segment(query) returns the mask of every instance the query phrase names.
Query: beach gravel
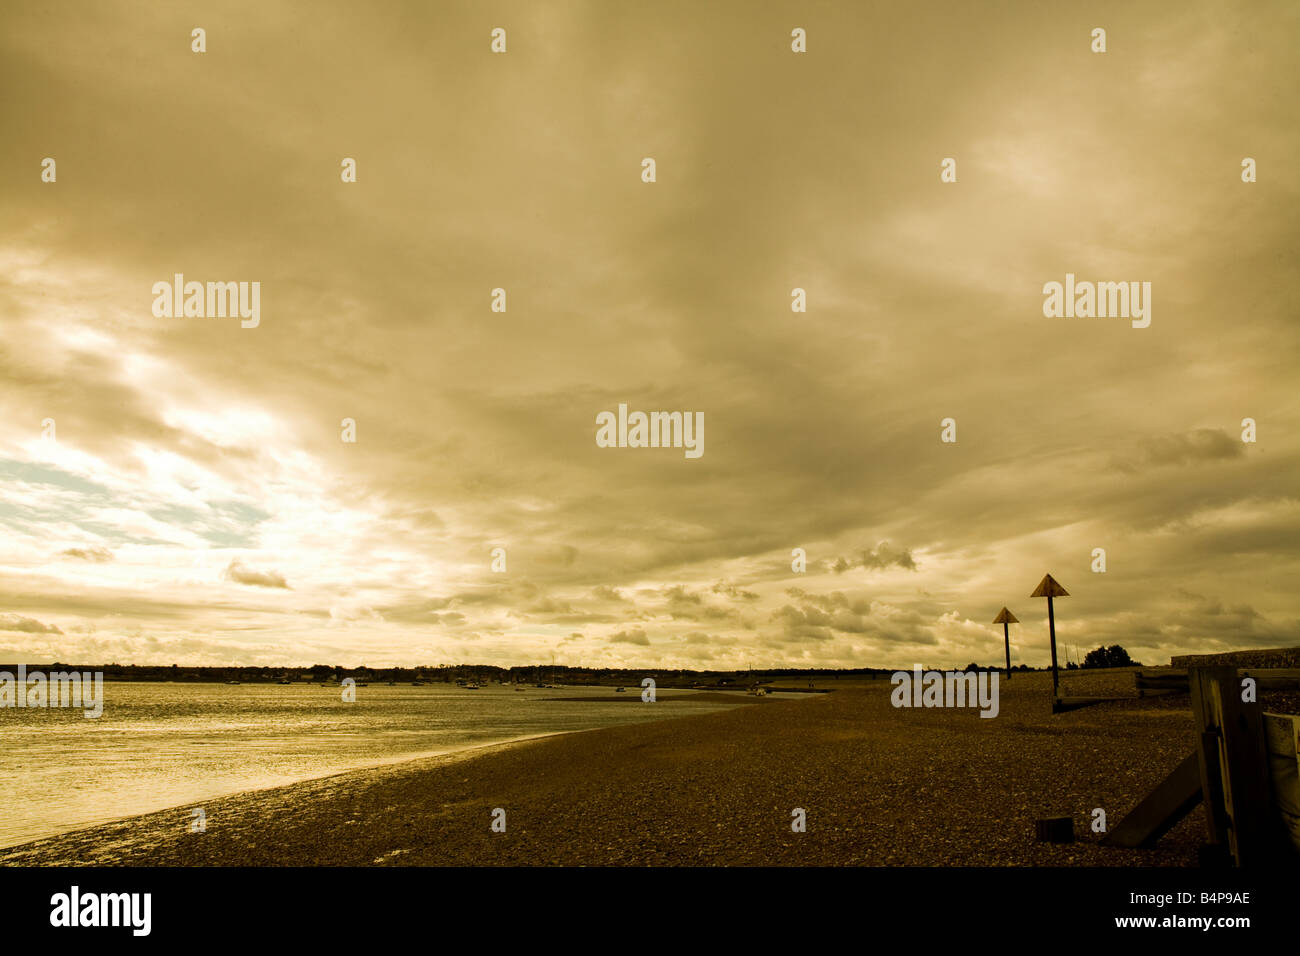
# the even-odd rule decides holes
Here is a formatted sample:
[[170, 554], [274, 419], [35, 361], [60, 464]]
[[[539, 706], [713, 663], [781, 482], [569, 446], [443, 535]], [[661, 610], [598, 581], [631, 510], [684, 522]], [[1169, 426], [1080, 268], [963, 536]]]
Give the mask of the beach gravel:
[[[1187, 695], [1137, 700], [1130, 675], [1116, 682], [1131, 698], [1057, 715], [1050, 714], [1050, 676], [1033, 672], [1001, 683], [1001, 711], [995, 719], [979, 718], [977, 710], [894, 708], [888, 681], [830, 681], [833, 692], [791, 700], [767, 699], [706, 714], [557, 736], [456, 755], [360, 771], [206, 802], [207, 832], [190, 833], [190, 808], [177, 808], [0, 851], [3, 864], [236, 865], [632, 865], [1193, 866], [1205, 827], [1199, 807], [1149, 851], [1105, 848], [1091, 826], [1099, 807], [1112, 829], [1194, 746]], [[1077, 841], [1059, 845], [1035, 842], [1035, 819], [1070, 815]], [[496, 808], [505, 810], [505, 833], [490, 828]], [[791, 828], [797, 807], [806, 813], [806, 833]]]

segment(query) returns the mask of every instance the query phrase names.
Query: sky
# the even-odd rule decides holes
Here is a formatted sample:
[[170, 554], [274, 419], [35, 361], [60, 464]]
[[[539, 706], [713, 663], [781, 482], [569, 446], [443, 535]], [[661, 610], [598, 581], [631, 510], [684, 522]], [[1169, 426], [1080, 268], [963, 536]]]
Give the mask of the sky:
[[[1002, 661], [1001, 606], [1011, 608], [1014, 663], [1047, 663], [1046, 602], [1028, 596], [1048, 571], [1071, 593], [1055, 602], [1062, 657], [1118, 642], [1147, 665], [1181, 654], [1300, 644], [1300, 404], [1296, 391], [1300, 5], [1193, 1], [1184, 4], [580, 2], [234, 4], [4, 3], [0, 16], [0, 660], [258, 665], [558, 664], [632, 668], [945, 667]], [[1077, 280], [1151, 282], [1149, 327], [1118, 318], [1044, 316], [1044, 283]], [[704, 450], [598, 446], [597, 415], [619, 408], [704, 414]], [[260, 319], [155, 315], [153, 285], [185, 281], [260, 282]], [[1243, 158], [1256, 160], [1257, 182], [1242, 182]]]

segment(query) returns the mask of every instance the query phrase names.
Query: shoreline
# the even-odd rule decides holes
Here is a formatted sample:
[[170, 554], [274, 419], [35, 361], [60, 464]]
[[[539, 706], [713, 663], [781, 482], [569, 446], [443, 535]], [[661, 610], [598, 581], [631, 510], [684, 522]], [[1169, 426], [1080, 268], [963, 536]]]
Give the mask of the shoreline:
[[[280, 771], [255, 774], [208, 774], [190, 781], [190, 785], [160, 792], [163, 787], [143, 787], [121, 795], [122, 805], [114, 807], [111, 791], [108, 798], [81, 807], [79, 813], [56, 816], [38, 811], [41, 796], [33, 790], [26, 793], [27, 813], [8, 822], [0, 815], [0, 853], [35, 843], [172, 810], [188, 810], [245, 793], [261, 792], [351, 772], [368, 770], [549, 736], [599, 728], [603, 724], [582, 718], [575, 727], [572, 720], [533, 720], [511, 726], [501, 725], [493, 735], [490, 726], [464, 730], [445, 740], [427, 740], [424, 746], [387, 754], [361, 746], [353, 753], [338, 755], [323, 754], [321, 760]], [[677, 690], [657, 696], [658, 707], [651, 716], [637, 715], [637, 719], [661, 720], [675, 718], [691, 712], [690, 703], [729, 707], [755, 703], [755, 698], [741, 693], [718, 693], [705, 690]], [[539, 691], [528, 702], [543, 708], [555, 703], [592, 705], [642, 703], [639, 687], [635, 693], [562, 697]], [[267, 685], [266, 691], [286, 689]], [[226, 689], [220, 685], [208, 685], [215, 689]], [[401, 692], [406, 688], [384, 688]], [[506, 695], [517, 699], [525, 695]]]
[[501, 739], [433, 752], [423, 752], [383, 759], [373, 763], [315, 774], [295, 780], [232, 790], [197, 800], [144, 811], [82, 826], [13, 844], [0, 844], [0, 865], [4, 865], [6, 854], [49, 842], [70, 839], [89, 832], [107, 829], [157, 816], [191, 811], [194, 807], [277, 790], [285, 790], [303, 785], [351, 774], [372, 774], [388, 768], [424, 762], [451, 761], [461, 757], [472, 757], [479, 751], [489, 751], [548, 737], [585, 732], [561, 730]]
[[[893, 709], [887, 682], [839, 687], [835, 692], [658, 720], [591, 730], [556, 733], [364, 768], [205, 802], [206, 832], [189, 833], [190, 806], [133, 817], [0, 850], [0, 865], [286, 866], [303, 865], [882, 865], [1194, 866], [1204, 824], [1197, 809], [1150, 850], [1105, 849], [1088, 827], [1093, 808], [1104, 807], [1113, 827], [1177, 763], [1190, 745], [1190, 713], [1168, 698], [1136, 699], [1050, 716], [1050, 683], [1019, 675], [1003, 685], [1001, 716], [985, 721], [973, 710]], [[1034, 819], [1069, 814], [1075, 821], [1075, 844], [1036, 844]], [[792, 812], [806, 811], [807, 832], [791, 831]], [[505, 810], [506, 832], [492, 831], [493, 811]]]
[[[160, 818], [182, 815], [187, 822], [194, 808], [243, 799], [352, 775], [377, 775], [390, 768], [420, 769], [417, 765], [428, 763], [430, 768], [477, 757], [546, 738], [596, 732], [608, 728], [597, 727], [572, 730], [546, 731], [457, 746], [448, 749], [401, 755], [357, 766], [315, 774], [295, 780], [232, 790], [186, 802], [130, 814], [11, 844], [0, 844], [0, 866], [10, 865], [9, 855], [39, 854], [47, 844], [79, 841], [83, 837], [98, 840], [116, 838], [116, 832], [135, 824], [147, 827], [155, 825]], [[740, 693], [699, 691], [686, 694], [659, 695], [656, 701], [661, 704], [690, 700], [733, 705], [752, 705], [775, 699], [751, 697]], [[629, 701], [641, 702], [639, 693], [620, 698], [577, 697], [571, 698], [544, 697], [543, 702], [607, 703]], [[679, 720], [691, 715], [669, 715], [647, 723]]]

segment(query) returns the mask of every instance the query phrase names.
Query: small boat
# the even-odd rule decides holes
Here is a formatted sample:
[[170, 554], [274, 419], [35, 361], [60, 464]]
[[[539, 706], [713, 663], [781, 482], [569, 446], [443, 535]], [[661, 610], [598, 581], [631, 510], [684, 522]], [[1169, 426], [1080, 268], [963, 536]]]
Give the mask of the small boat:
[[291, 685], [293, 682], [287, 679], [283, 679], [276, 682], [279, 685]]
[[242, 683], [237, 680], [229, 680], [225, 682], [228, 685], [239, 685]]
[[413, 681], [412, 683], [411, 681], [411, 686], [424, 686], [424, 683], [421, 681]]
[[466, 690], [476, 690], [480, 689], [480, 685], [473, 682], [471, 682], [464, 685]]
[[526, 688], [521, 685], [516, 685], [514, 689], [517, 692], [525, 692]]
[[618, 693], [622, 693], [626, 691], [626, 687], [618, 687], [615, 692]]

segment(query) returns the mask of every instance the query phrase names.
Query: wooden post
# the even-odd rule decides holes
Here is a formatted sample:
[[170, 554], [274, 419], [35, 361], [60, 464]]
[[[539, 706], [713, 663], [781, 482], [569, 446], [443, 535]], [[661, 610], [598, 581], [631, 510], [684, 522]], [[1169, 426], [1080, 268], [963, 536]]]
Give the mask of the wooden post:
[[1233, 829], [1230, 845], [1239, 866], [1253, 866], [1269, 861], [1277, 851], [1274, 816], [1267, 773], [1267, 750], [1261, 708], [1257, 701], [1243, 702], [1241, 681], [1234, 672], [1230, 680], [1217, 681], [1222, 738], [1226, 749], [1225, 774], [1225, 801]]
[[1215, 708], [1214, 686], [1218, 678], [1235, 676], [1235, 667], [1201, 667], [1189, 669], [1189, 688], [1198, 747], [1199, 772], [1206, 811], [1207, 842], [1212, 846], [1227, 844], [1228, 822], [1222, 787], [1218, 726], [1220, 717]]
[[1035, 821], [1036, 831], [1036, 838], [1038, 842], [1048, 842], [1061, 844], [1074, 842], [1073, 819], [1067, 816], [1039, 819]]
[[1197, 753], [1191, 753], [1133, 809], [1127, 814], [1117, 827], [1110, 831], [1101, 841], [1103, 845], [1129, 848], [1153, 846], [1156, 841], [1189, 813], [1202, 799]]
[[1017, 618], [1004, 606], [992, 623], [1002, 623], [1004, 627], [1004, 642], [1006, 657], [1006, 676], [1009, 681], [1011, 675], [1011, 667], [1009, 645], [1009, 623], [1019, 623]]
[[1242, 701], [1242, 682], [1235, 666], [1189, 668], [1188, 678], [1197, 742], [1196, 749], [1101, 842], [1106, 845], [1126, 847], [1149, 846], [1204, 798], [1208, 843], [1200, 853], [1203, 865], [1231, 860], [1239, 866], [1277, 865], [1288, 858], [1287, 825], [1291, 824], [1293, 845], [1300, 849], [1300, 725], [1292, 734], [1292, 717], [1278, 718], [1263, 714], [1258, 703]]
[[1053, 693], [1054, 700], [1059, 697], [1059, 677], [1054, 622], [1053, 596], [1049, 592], [1047, 596], [1051, 650]]
[[1300, 716], [1264, 713], [1264, 720], [1269, 762], [1269, 774], [1272, 785], [1274, 800], [1283, 830], [1289, 837], [1294, 850], [1293, 861], [1300, 859]]
[[1048, 602], [1049, 627], [1053, 681], [1053, 713], [1057, 712], [1059, 697], [1059, 676], [1055, 633], [1053, 596], [1069, 596], [1066, 590], [1048, 573], [1030, 597], [1046, 597]]
[[1243, 703], [1241, 683], [1234, 666], [1190, 668], [1189, 683], [1199, 738], [1202, 786], [1207, 802], [1207, 830], [1211, 842], [1225, 842], [1237, 866], [1253, 866], [1270, 860], [1276, 852], [1275, 812], [1271, 802], [1267, 765], [1267, 747], [1261, 708], [1257, 702]]
[[1004, 630], [1004, 643], [1006, 659], [1006, 678], [1009, 680], [1011, 676], [1011, 667], [1009, 647], [1009, 622], [1003, 622]]

